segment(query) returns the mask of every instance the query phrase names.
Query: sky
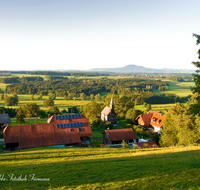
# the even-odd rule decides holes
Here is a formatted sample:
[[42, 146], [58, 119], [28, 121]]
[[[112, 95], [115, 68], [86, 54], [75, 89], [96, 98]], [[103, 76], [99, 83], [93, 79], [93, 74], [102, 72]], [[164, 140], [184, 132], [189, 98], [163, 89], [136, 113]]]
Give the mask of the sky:
[[132, 64], [152, 68], [192, 69], [196, 69], [190, 62], [198, 60], [197, 52], [200, 47], [196, 45], [196, 38], [191, 35], [194, 33], [200, 34], [200, 25], [199, 23], [200, 13], [199, 9], [200, 5], [200, 0], [94, 0], [5, 0], [0, 0], [0, 70], [85, 70], [95, 68], [109, 68], [122, 67]]

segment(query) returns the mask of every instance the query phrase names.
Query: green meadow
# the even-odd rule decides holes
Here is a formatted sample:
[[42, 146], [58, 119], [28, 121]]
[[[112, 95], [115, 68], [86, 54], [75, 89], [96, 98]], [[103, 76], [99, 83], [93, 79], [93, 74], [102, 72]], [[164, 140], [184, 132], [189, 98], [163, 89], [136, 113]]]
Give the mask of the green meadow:
[[162, 91], [154, 90], [154, 92], [159, 94], [164, 93], [170, 93], [175, 94], [181, 97], [187, 96], [192, 94], [191, 90], [192, 89], [190, 88], [195, 86], [195, 83], [193, 82], [178, 82], [166, 81], [168, 85], [169, 89], [168, 91]]
[[14, 190], [17, 189], [54, 189], [58, 190], [65, 189], [131, 189], [139, 190], [172, 189], [181, 190], [188, 189], [193, 190], [200, 189], [200, 175], [199, 171], [200, 163], [200, 146], [192, 146], [190, 147], [176, 147], [149, 149], [134, 149], [112, 148], [37, 148], [22, 150], [11, 152], [4, 152], [0, 153], [0, 189]]
[[6, 85], [8, 84], [0, 83], [0, 90], [1, 88], [4, 92], [6, 89]]

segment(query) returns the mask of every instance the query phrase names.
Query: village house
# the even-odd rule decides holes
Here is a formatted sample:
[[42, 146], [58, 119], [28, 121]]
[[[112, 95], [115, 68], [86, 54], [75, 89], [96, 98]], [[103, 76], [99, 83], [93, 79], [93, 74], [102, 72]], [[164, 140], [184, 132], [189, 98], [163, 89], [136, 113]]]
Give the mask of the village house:
[[114, 105], [113, 98], [112, 98], [110, 103], [110, 107], [107, 106], [102, 110], [101, 115], [101, 120], [103, 121], [107, 121], [111, 122], [114, 126], [117, 125], [117, 115], [114, 110]]
[[8, 123], [12, 123], [11, 122], [10, 118], [8, 114], [0, 114], [0, 132], [2, 132], [4, 127], [8, 126], [10, 124]]
[[138, 125], [141, 127], [146, 128], [152, 133], [156, 133], [156, 132], [160, 134], [161, 134], [161, 130], [159, 129], [163, 128], [163, 121], [165, 117], [165, 115], [159, 112], [152, 111], [150, 110], [147, 114], [143, 114], [139, 115], [136, 119], [138, 121]]
[[58, 146], [62, 145], [65, 146], [89, 146], [89, 137], [92, 133], [88, 119], [82, 114], [73, 114], [69, 115], [61, 115], [51, 116], [47, 121], [47, 123], [41, 124], [20, 125], [12, 126], [8, 126], [4, 128], [3, 132], [6, 149], [20, 149], [38, 147], [53, 146], [51, 145]]
[[124, 139], [127, 144], [131, 143], [135, 143], [138, 138], [137, 137], [132, 128], [120, 129], [112, 129], [112, 130], [108, 128], [107, 130], [104, 130], [103, 135], [103, 144], [109, 145], [112, 144], [121, 144], [121, 143]]

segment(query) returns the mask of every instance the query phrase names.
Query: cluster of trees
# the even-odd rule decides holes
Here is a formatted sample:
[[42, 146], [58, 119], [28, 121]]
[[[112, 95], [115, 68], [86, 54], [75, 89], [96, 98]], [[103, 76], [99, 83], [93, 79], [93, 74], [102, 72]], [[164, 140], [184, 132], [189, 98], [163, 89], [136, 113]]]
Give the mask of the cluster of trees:
[[68, 72], [52, 71], [16, 71], [2, 72], [4, 71], [0, 72], [4, 74], [5, 75], [18, 74], [22, 74], [39, 75], [50, 75], [67, 76], [106, 76], [113, 75], [112, 73], [106, 72], [101, 72], [103, 73], [99, 72]]
[[6, 78], [1, 78], [0, 81], [2, 83], [8, 84], [11, 83], [21, 83], [33, 81], [43, 81], [45, 80], [41, 77], [20, 77], [22, 78], [18, 77], [4, 77]]
[[[131, 123], [135, 123], [135, 118], [142, 112], [136, 111], [134, 109], [134, 102], [132, 102], [130, 97], [123, 96], [121, 97], [118, 95], [113, 95], [115, 110], [116, 114], [117, 112], [118, 118], [125, 118], [125, 117], [130, 120], [128, 121]], [[105, 106], [109, 106], [110, 104], [111, 99], [112, 95], [110, 94], [106, 95], [108, 96], [104, 96], [104, 103], [98, 103], [94, 101], [92, 101], [89, 103], [85, 105], [80, 106], [80, 112], [84, 114], [89, 120], [92, 125], [96, 125], [96, 123], [100, 122], [96, 116], [99, 115], [99, 116], [101, 115], [101, 111], [103, 110]], [[110, 124], [108, 123], [104, 124], [106, 125], [106, 126]], [[103, 127], [103, 124], [102, 125]]]
[[[193, 63], [198, 69], [194, 75], [195, 87], [192, 88], [193, 95], [189, 102], [185, 105], [178, 103], [177, 103], [171, 108], [169, 110], [166, 114], [166, 116], [164, 122], [164, 129], [162, 130], [162, 134], [160, 138], [160, 145], [164, 146], [181, 145], [187, 145], [191, 144], [200, 143], [200, 77], [199, 73], [200, 63], [198, 60], [197, 62], [193, 62]], [[196, 34], [193, 35], [197, 38], [197, 46], [200, 42], [200, 36]], [[198, 50], [198, 59], [200, 59], [200, 50]]]
[[6, 94], [2, 94], [1, 97], [2, 100], [4, 100], [4, 104], [7, 106], [13, 106], [17, 105], [19, 101], [18, 98], [17, 94], [15, 93], [14, 92], [13, 96], [7, 96]]
[[42, 111], [39, 106], [35, 103], [29, 103], [15, 110], [16, 114], [16, 121], [20, 123], [25, 123], [24, 117], [25, 118], [30, 118], [34, 117], [47, 118], [48, 113], [49, 114], [54, 115], [54, 114], [56, 115], [61, 114], [61, 113], [58, 107], [54, 106], [50, 107], [46, 113], [43, 109]]
[[[67, 80], [57, 80], [41, 81], [18, 84], [11, 84], [6, 87], [7, 94], [8, 93], [37, 94], [41, 96], [45, 95], [49, 95], [50, 99], [55, 100], [56, 96], [63, 97], [65, 101], [67, 99], [72, 100], [72, 99], [76, 100], [77, 98], [81, 98], [81, 100], [86, 100], [84, 99], [89, 98], [92, 100], [101, 101], [100, 92], [104, 91], [105, 92], [109, 92], [117, 94], [121, 96], [126, 96], [131, 98], [135, 105], [142, 105], [145, 101], [149, 104], [156, 104], [173, 103], [180, 102], [182, 103], [187, 101], [190, 96], [186, 97], [179, 97], [174, 94], [164, 93], [160, 95], [156, 94], [150, 89], [146, 89], [147, 86], [153, 86], [153, 88], [161, 90], [167, 90], [168, 88], [165, 82], [148, 79], [139, 79], [135, 78], [123, 79], [106, 79], [108, 78], [100, 79], [82, 79], [70, 78]], [[101, 100], [104, 101], [104, 96]]]
[[43, 81], [25, 82], [21, 83], [7, 85], [6, 90], [7, 93], [28, 94], [37, 94], [48, 95], [49, 92], [55, 93], [57, 97], [58, 96], [64, 97], [65, 95], [67, 96], [73, 92], [74, 96], [78, 97], [80, 93], [84, 93], [86, 96], [90, 96], [90, 94], [97, 94], [103, 92], [109, 92], [121, 95], [132, 95], [130, 94], [136, 91], [144, 90], [148, 90], [145, 86], [151, 85], [155, 89], [157, 89], [162, 86], [166, 86], [166, 83], [158, 80], [130, 78], [120, 79], [114, 80], [116, 79], [109, 79], [104, 77], [104, 78], [93, 79], [75, 78], [70, 78], [67, 80], [59, 79], [55, 80]]
[[179, 82], [192, 82], [193, 80], [193, 76], [177, 76], [173, 75], [169, 77], [169, 80]]
[[59, 80], [57, 79], [63, 80], [67, 80], [69, 78], [62, 76], [48, 75], [45, 77], [47, 80]]

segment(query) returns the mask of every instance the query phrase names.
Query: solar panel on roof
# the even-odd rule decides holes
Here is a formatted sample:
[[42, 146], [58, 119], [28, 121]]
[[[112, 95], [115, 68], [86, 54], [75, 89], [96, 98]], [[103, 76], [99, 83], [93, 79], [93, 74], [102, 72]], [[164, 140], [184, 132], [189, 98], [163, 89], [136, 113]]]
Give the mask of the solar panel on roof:
[[83, 125], [84, 127], [83, 122], [79, 122], [75, 123], [69, 123], [61, 124], [57, 124], [57, 129], [64, 128], [68, 128], [79, 127], [83, 127]]
[[81, 114], [73, 114], [69, 115], [59, 115], [55, 116], [55, 119], [58, 120], [71, 119], [81, 118]]

